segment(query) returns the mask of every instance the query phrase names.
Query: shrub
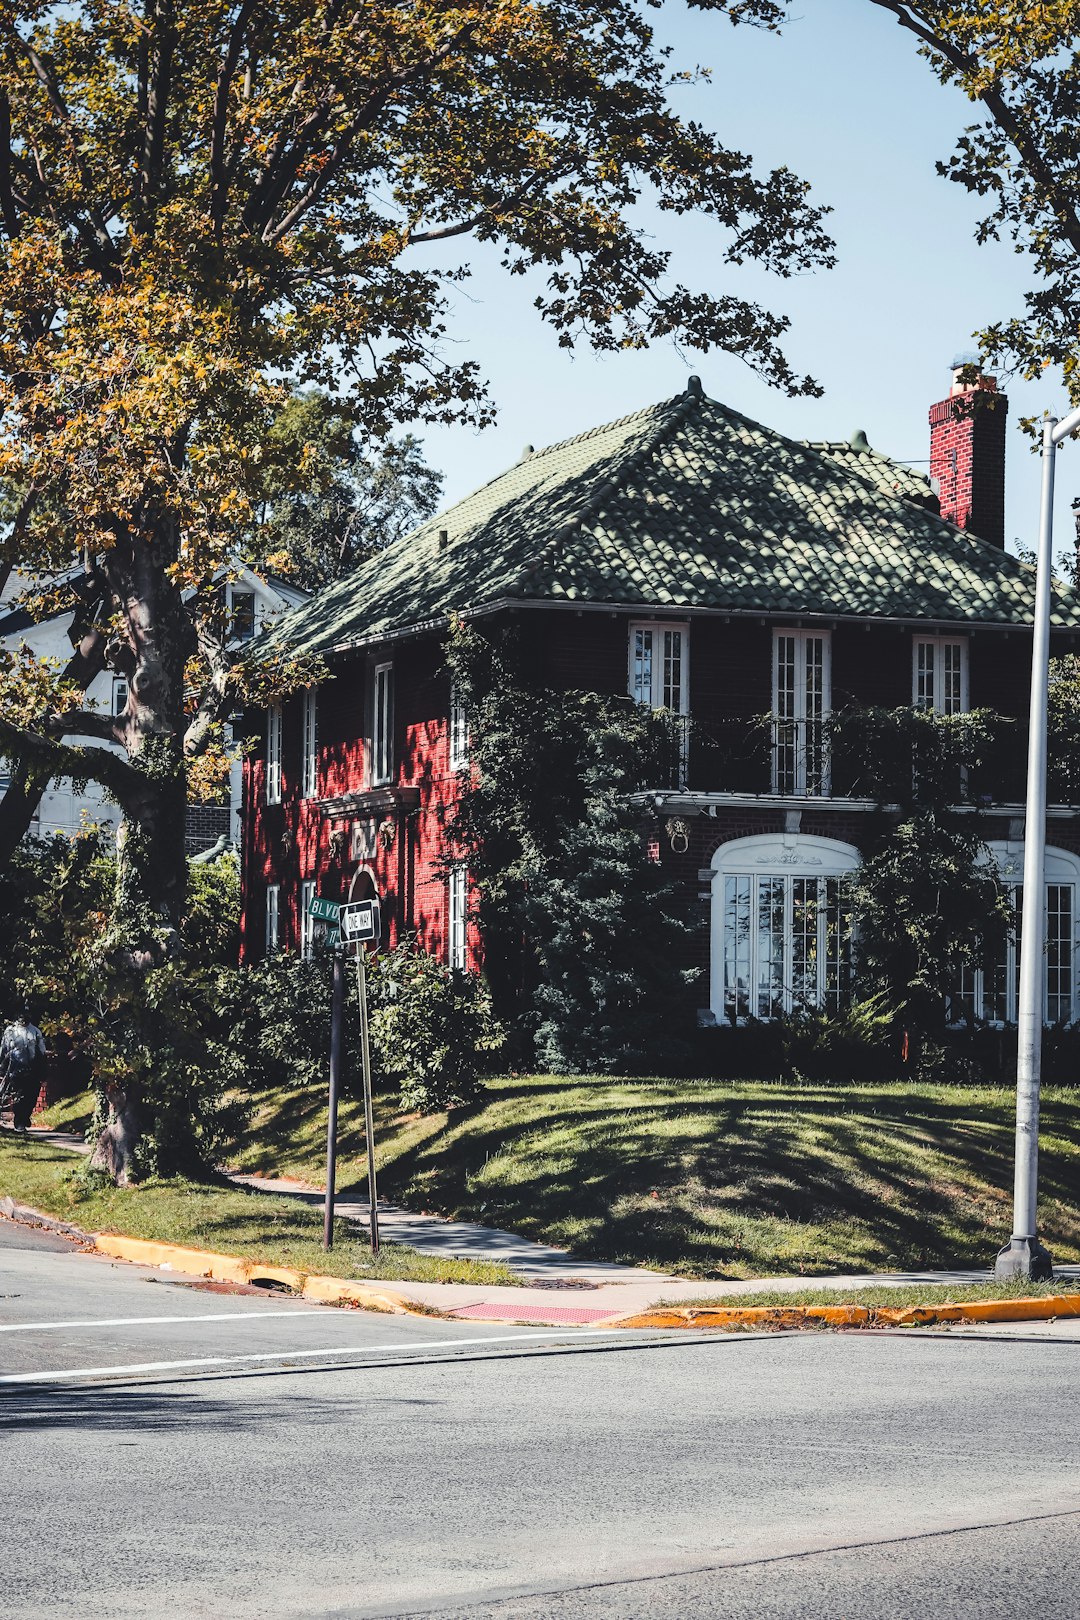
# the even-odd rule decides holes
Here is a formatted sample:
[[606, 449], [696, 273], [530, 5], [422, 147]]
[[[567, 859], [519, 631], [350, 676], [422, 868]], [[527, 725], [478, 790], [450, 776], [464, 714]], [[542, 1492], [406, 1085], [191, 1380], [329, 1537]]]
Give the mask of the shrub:
[[892, 1034], [894, 1020], [886, 996], [877, 994], [833, 1013], [820, 1008], [796, 1012], [779, 1022], [781, 1077], [836, 1082], [895, 1078], [897, 1062]]
[[493, 1072], [505, 1043], [505, 1032], [495, 1017], [487, 985], [476, 975], [452, 970], [408, 943], [376, 959], [370, 977], [372, 1061], [383, 1074], [401, 1078], [401, 1107], [429, 1113], [473, 1101], [481, 1094], [484, 1078]]

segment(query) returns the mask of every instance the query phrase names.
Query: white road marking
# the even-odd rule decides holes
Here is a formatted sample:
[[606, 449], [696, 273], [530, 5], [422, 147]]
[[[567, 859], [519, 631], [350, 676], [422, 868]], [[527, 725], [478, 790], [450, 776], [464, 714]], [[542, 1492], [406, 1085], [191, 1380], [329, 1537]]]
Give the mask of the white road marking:
[[146, 1325], [235, 1320], [261, 1320], [271, 1317], [325, 1317], [325, 1307], [320, 1309], [303, 1309], [262, 1310], [255, 1308], [245, 1311], [185, 1315], [106, 1319], [96, 1319], [27, 1323], [0, 1324], [0, 1334], [24, 1331], [48, 1331], [65, 1329], [119, 1327], [133, 1325]]
[[569, 1335], [576, 1339], [593, 1336], [611, 1337], [611, 1329], [580, 1329], [568, 1328], [544, 1333], [530, 1332], [438, 1341], [417, 1341], [388, 1345], [360, 1345], [308, 1350], [294, 1350], [194, 1358], [190, 1359], [0, 1375], [0, 1385], [53, 1382], [59, 1380], [153, 1372], [270, 1361], [285, 1362], [331, 1356], [352, 1356], [391, 1352], [413, 1352], [540, 1339], [545, 1340], [565, 1339]]

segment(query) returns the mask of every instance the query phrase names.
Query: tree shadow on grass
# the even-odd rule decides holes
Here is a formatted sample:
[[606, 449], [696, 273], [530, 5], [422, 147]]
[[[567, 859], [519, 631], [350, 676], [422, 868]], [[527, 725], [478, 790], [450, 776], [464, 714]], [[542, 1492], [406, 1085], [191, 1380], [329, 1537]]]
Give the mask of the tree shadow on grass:
[[[1012, 1164], [1012, 1103], [1006, 1095], [972, 1094], [968, 1108], [960, 1088], [847, 1089], [783, 1085], [727, 1088], [727, 1095], [704, 1095], [704, 1087], [597, 1081], [597, 1105], [591, 1103], [589, 1082], [528, 1088], [533, 1106], [523, 1119], [498, 1093], [476, 1111], [459, 1137], [450, 1129], [400, 1150], [381, 1176], [387, 1195], [561, 1242], [572, 1231], [574, 1253], [609, 1260], [631, 1256], [713, 1272], [792, 1269], [792, 1253], [805, 1251], [805, 1271], [987, 1263], [1008, 1222]], [[1046, 1237], [1068, 1256], [1080, 1248], [1080, 1099], [1056, 1093], [1045, 1106], [1042, 1190], [1047, 1206]], [[605, 1094], [620, 1104], [605, 1117], [601, 1104]]]

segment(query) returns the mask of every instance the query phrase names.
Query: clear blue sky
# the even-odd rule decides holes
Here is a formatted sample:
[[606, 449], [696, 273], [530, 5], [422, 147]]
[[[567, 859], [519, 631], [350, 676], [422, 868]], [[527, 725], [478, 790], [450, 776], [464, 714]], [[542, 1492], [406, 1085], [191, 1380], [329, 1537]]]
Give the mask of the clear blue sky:
[[[678, 392], [692, 372], [700, 375], [708, 394], [795, 438], [844, 438], [861, 426], [876, 449], [912, 462], [929, 457], [927, 407], [946, 393], [953, 354], [970, 349], [975, 328], [1019, 311], [1029, 266], [1005, 244], [975, 245], [976, 199], [934, 173], [934, 159], [948, 157], [957, 133], [977, 115], [958, 92], [941, 87], [915, 51], [915, 42], [868, 0], [806, 0], [803, 17], [779, 37], [739, 28], [670, 0], [657, 15], [658, 32], [675, 45], [680, 64], [712, 67], [713, 83], [680, 91], [681, 109], [717, 130], [727, 145], [752, 154], [761, 169], [785, 163], [810, 182], [817, 200], [831, 204], [840, 262], [834, 270], [784, 282], [752, 268], [715, 267], [716, 234], [705, 221], [643, 216], [674, 251], [673, 272], [688, 285], [737, 291], [791, 317], [786, 349], [797, 369], [814, 375], [826, 388], [822, 399], [788, 399], [728, 355], [684, 352], [667, 342], [642, 353], [598, 357], [585, 347], [568, 355], [530, 306], [536, 289], [502, 275], [495, 255], [462, 246], [475, 274], [455, 296], [450, 335], [456, 352], [476, 359], [490, 382], [500, 421], [481, 433], [461, 427], [424, 429], [428, 458], [446, 474], [447, 505], [516, 461], [526, 443], [540, 447]], [[1008, 380], [1007, 538], [1032, 545], [1037, 517], [1039, 469], [1017, 420], [1067, 407], [1060, 377], [1048, 372], [1037, 384]], [[1056, 545], [1059, 552], [1072, 545], [1071, 498], [1080, 491], [1079, 441], [1059, 451]]]

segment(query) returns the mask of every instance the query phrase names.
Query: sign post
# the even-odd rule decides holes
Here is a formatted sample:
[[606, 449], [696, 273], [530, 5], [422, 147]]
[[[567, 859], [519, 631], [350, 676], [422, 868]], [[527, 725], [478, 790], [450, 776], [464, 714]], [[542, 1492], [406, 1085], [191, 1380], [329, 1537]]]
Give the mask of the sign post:
[[372, 1255], [379, 1253], [379, 1238], [374, 1140], [373, 1106], [366, 975], [366, 945], [378, 946], [381, 933], [381, 922], [379, 901], [372, 899], [350, 903], [341, 908], [340, 925], [343, 942], [354, 944], [357, 973], [357, 993], [361, 1035], [370, 1222], [370, 1241]]
[[334, 951], [332, 998], [327, 1141], [327, 1160], [323, 1247], [326, 1251], [332, 1249], [336, 1174], [336, 1145], [338, 1104], [340, 1091], [342, 1059], [342, 1033], [345, 981], [345, 964], [341, 949]]
[[[327, 1162], [323, 1244], [325, 1250], [332, 1249], [336, 1172], [336, 1151], [337, 1119], [341, 1080], [342, 1056], [342, 1032], [345, 982], [344, 963], [340, 950], [335, 950], [333, 966], [327, 1138]], [[327, 945], [337, 946], [339, 942], [338, 924], [340, 904], [314, 895], [309, 905], [309, 915], [315, 920], [326, 924]]]

